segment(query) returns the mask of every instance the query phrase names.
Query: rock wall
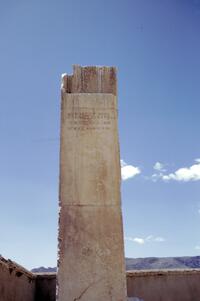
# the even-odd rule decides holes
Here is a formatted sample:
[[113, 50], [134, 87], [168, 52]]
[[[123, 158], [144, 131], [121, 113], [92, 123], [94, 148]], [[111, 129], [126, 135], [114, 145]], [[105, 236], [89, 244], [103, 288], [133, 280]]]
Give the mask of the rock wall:
[[0, 301], [34, 301], [35, 287], [35, 276], [31, 273], [15, 263], [9, 260], [5, 260], [4, 258], [0, 257]]
[[54, 273], [42, 274], [36, 274], [36, 278], [35, 297], [35, 301], [55, 301], [56, 291], [56, 274]]
[[56, 273], [34, 274], [11, 260], [7, 260], [0, 256], [0, 301], [55, 301], [56, 289]]
[[149, 271], [137, 271], [127, 272], [127, 288], [129, 300], [140, 301], [200, 301], [200, 270], [157, 270], [153, 271], [151, 270]]

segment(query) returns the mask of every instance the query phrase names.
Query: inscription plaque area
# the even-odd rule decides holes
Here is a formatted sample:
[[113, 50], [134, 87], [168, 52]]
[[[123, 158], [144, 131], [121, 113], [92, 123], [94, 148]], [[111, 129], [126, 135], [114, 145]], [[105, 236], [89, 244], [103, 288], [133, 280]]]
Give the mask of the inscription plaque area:
[[[105, 205], [120, 204], [119, 178], [120, 170], [118, 137], [115, 133], [117, 132], [117, 126], [116, 97], [111, 94], [69, 94], [65, 93], [63, 96], [63, 103], [62, 107], [63, 113], [63, 119], [62, 130], [65, 134], [62, 144], [63, 156], [61, 153], [61, 174], [65, 177], [65, 181], [61, 181], [62, 200], [62, 204], [77, 204]], [[67, 165], [67, 172], [65, 170]]]
[[[66, 116], [66, 120], [64, 121], [68, 123], [68, 129], [75, 130], [109, 130], [111, 126], [113, 120], [116, 119], [116, 110], [113, 106], [113, 108], [94, 108], [94, 106], [88, 107], [79, 107], [73, 106], [68, 112]], [[87, 98], [90, 98], [89, 94]], [[107, 96], [110, 97], [110, 94]]]
[[121, 179], [118, 134], [117, 113], [116, 81], [114, 68], [102, 67], [75, 67], [74, 75], [63, 77], [61, 124], [60, 178], [60, 189], [59, 248], [57, 300], [62, 301], [102, 301], [109, 300], [126, 301], [126, 286], [122, 222], [120, 192], [120, 183]]

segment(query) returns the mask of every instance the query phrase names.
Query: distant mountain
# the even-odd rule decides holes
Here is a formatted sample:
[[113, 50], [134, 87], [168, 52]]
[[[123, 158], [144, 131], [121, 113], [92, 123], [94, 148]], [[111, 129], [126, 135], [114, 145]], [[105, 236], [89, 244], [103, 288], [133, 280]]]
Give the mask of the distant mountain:
[[44, 267], [37, 267], [39, 268], [35, 268], [31, 270], [31, 272], [36, 273], [50, 273], [54, 272], [54, 274], [57, 270], [57, 268], [55, 267], [51, 268], [53, 267], [46, 267], [48, 268]]
[[137, 259], [130, 258], [126, 258], [126, 269], [129, 270], [139, 270], [148, 269], [146, 270], [153, 269], [185, 269], [192, 268], [190, 269], [196, 268], [200, 268], [200, 256], [195, 256], [197, 257], [169, 257], [159, 258], [155, 257], [143, 258], [135, 258]]
[[[200, 268], [200, 256], [197, 256], [193, 257], [167, 257], [159, 258], [155, 257], [141, 258], [126, 258], [126, 270], [141, 270], [162, 269], [189, 269]], [[40, 268], [35, 268], [31, 270], [32, 272], [37, 273], [43, 273], [56, 272], [56, 267], [53, 268], [49, 267], [48, 268], [42, 267], [38, 267]]]

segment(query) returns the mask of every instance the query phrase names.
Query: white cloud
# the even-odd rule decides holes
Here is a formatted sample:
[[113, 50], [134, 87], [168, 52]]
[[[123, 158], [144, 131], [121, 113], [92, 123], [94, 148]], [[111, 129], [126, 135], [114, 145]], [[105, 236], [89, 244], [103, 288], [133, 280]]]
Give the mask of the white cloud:
[[200, 246], [198, 245], [196, 246], [195, 247], [196, 250], [200, 250]]
[[198, 159], [195, 160], [195, 162], [197, 163], [189, 167], [184, 167], [177, 170], [173, 173], [171, 173], [167, 175], [162, 175], [162, 179], [165, 181], [168, 181], [173, 180], [186, 182], [191, 181], [195, 181], [200, 180], [200, 160]]
[[145, 242], [143, 238], [134, 237], [136, 238], [130, 237], [125, 237], [125, 240], [131, 241], [139, 244], [144, 244]]
[[153, 175], [152, 173], [151, 179], [153, 182], [157, 182], [160, 178], [161, 180], [164, 174], [162, 173], [166, 172], [166, 169], [164, 168], [165, 166], [166, 165], [160, 162], [156, 162], [153, 167], [153, 169], [156, 171]]
[[122, 159], [120, 160], [121, 166], [122, 167], [124, 167], [128, 164]]
[[153, 167], [156, 171], [160, 171], [164, 172], [167, 170], [163, 167], [166, 165], [162, 164], [164, 163], [156, 162]]
[[155, 237], [152, 235], [147, 236], [146, 238], [138, 237], [125, 237], [125, 240], [131, 241], [136, 243], [142, 245], [148, 242], [164, 242], [165, 240], [165, 238], [161, 237]]
[[126, 180], [135, 176], [141, 173], [141, 171], [139, 167], [134, 167], [133, 165], [129, 165], [123, 160], [121, 160], [121, 174], [122, 180]]
[[144, 244], [145, 243], [144, 239], [136, 237], [135, 239], [134, 237], [134, 242], [138, 243], [139, 244]]

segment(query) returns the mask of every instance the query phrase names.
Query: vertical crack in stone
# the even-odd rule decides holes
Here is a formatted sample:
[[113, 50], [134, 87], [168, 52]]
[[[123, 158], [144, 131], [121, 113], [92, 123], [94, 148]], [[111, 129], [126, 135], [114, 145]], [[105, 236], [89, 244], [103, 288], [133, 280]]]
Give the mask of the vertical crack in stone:
[[101, 281], [103, 278], [100, 279], [96, 281], [94, 281], [87, 286], [81, 293], [78, 297], [74, 298], [74, 300], [72, 301], [75, 301], [80, 300], [87, 291], [94, 285]]

